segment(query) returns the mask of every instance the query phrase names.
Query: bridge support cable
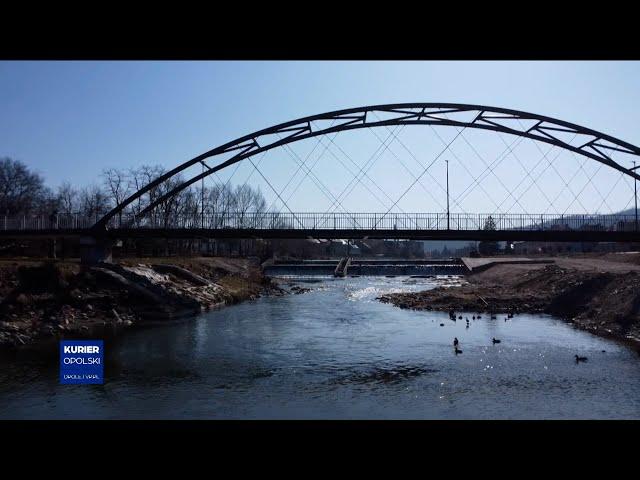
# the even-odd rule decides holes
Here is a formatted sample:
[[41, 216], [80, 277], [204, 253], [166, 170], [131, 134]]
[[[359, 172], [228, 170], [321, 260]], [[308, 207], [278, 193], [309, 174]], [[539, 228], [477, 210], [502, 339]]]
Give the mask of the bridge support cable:
[[[302, 165], [299, 165], [295, 172], [294, 172], [280, 192], [282, 196], [286, 190], [302, 168]], [[303, 164], [306, 164], [308, 160], [315, 151], [318, 146], [321, 145], [321, 137], [319, 137], [311, 151], [307, 155], [304, 160]], [[289, 195], [286, 200], [288, 202], [291, 198], [297, 189], [307, 176], [307, 174], [305, 174], [300, 181], [297, 186]], [[311, 168], [312, 170], [319, 160], [324, 154], [326, 150], [326, 147], [316, 159]], [[269, 210], [273, 207], [275, 203], [275, 198], [268, 209]], [[338, 133], [334, 134], [337, 135]]]
[[[410, 170], [393, 150], [390, 147], [388, 150], [401, 165], [409, 174], [414, 180], [418, 177]], [[443, 212], [446, 208], [441, 204], [433, 194], [422, 182], [418, 182], [422, 188], [434, 201], [440, 208]], [[398, 135], [392, 133], [393, 138], [399, 143], [402, 143]], [[433, 176], [432, 178], [434, 182], [442, 189], [440, 183]], [[371, 133], [378, 138], [377, 135], [373, 129], [371, 129]], [[420, 168], [424, 168], [424, 165], [418, 161]], [[389, 127], [385, 127], [389, 130]]]
[[[588, 173], [584, 167], [586, 160], [581, 157], [579, 158], [574, 152], [570, 152], [576, 160], [580, 161], [580, 168], [584, 173], [588, 180], [586, 185], [591, 185], [593, 189], [597, 192], [601, 200], [604, 201], [608, 209], [613, 213], [614, 211], [606, 202], [606, 200], [597, 186], [593, 181], [595, 174], [599, 171], [603, 164], [599, 164], [594, 174], [590, 175]], [[578, 194], [579, 195], [581, 194], [585, 187], [584, 186]]]
[[[637, 186], [633, 186], [629, 185], [628, 180], [625, 175], [624, 180], [625, 184], [630, 188], [630, 190], [634, 191], [634, 195], [628, 200], [627, 204], [623, 207], [622, 211], [626, 210], [630, 207], [631, 203], [636, 201], [636, 190]], [[635, 222], [637, 226], [637, 218]], [[613, 213], [613, 210], [610, 211]]]
[[[382, 206], [386, 208], [385, 204], [375, 192], [361, 179], [357, 180]], [[341, 149], [337, 143], [330, 139], [330, 143], [335, 147], [357, 168], [359, 167], [357, 163], [342, 149]], [[357, 171], [355, 174], [333, 151], [329, 150], [329, 152], [336, 160], [338, 160], [354, 179], [357, 175]], [[387, 193], [365, 172], [365, 175], [370, 182], [382, 193], [389, 198]]]
[[[471, 149], [474, 153], [482, 162], [486, 166], [488, 171], [495, 177], [506, 192], [507, 192], [508, 196], [511, 196], [515, 201], [522, 209], [525, 214], [526, 212], [525, 207], [521, 204], [519, 200], [513, 193], [513, 191], [508, 188], [500, 178], [494, 171], [497, 166], [493, 167], [489, 165], [463, 133], [461, 133], [461, 137], [464, 141]], [[515, 157], [528, 175], [527, 170], [519, 159], [511, 149], [511, 154]], [[498, 135], [506, 146], [509, 147], [500, 134], [498, 132]], [[525, 128], [522, 123], [518, 118], [520, 124], [523, 129]], [[497, 206], [498, 210], [500, 210], [500, 206]], [[448, 118], [446, 114], [443, 115]], [[480, 183], [477, 185], [481, 185]]]
[[[421, 160], [416, 157], [416, 156], [396, 134], [392, 134], [394, 138], [414, 160], [421, 168], [425, 168], [425, 166]], [[419, 182], [424, 191], [427, 192], [442, 211], [448, 211], [445, 208], [422, 182]], [[426, 171], [434, 184], [438, 186], [443, 193], [447, 194], [447, 189], [444, 188], [438, 179], [434, 177], [431, 172]], [[414, 178], [416, 177], [411, 170], [406, 167], [397, 154], [391, 149], [389, 149], [390, 153], [397, 159], [410, 174]], [[454, 200], [454, 202], [463, 213], [466, 213], [463, 207]], [[380, 119], [378, 115], [374, 113], [377, 119]], [[372, 128], [371, 132], [377, 137]], [[446, 146], [446, 141], [442, 143]], [[453, 154], [453, 150], [449, 151]], [[387, 125], [387, 130], [390, 130]], [[444, 112], [443, 115], [447, 116]]]
[[[584, 190], [590, 184], [598, 194], [600, 198], [601, 202], [600, 207], [604, 204], [611, 213], [615, 213], [613, 208], [606, 202], [606, 198], [601, 192], [593, 181], [595, 175], [599, 172], [603, 165], [601, 162], [596, 169], [592, 174], [589, 174], [584, 167], [585, 161], [577, 156], [574, 152], [570, 152], [576, 160], [579, 161], [580, 168], [578, 171], [582, 170], [587, 178], [587, 181], [577, 195], [579, 196]], [[632, 189], [634, 187], [630, 187], [627, 181], [626, 175], [623, 172], [622, 174], [626, 184]], [[563, 213], [566, 213], [573, 203], [569, 204]], [[623, 210], [629, 206], [630, 202], [629, 201]], [[616, 184], [620, 182], [618, 181]]]
[[[386, 204], [361, 180], [366, 176], [374, 186], [384, 194], [391, 203], [393, 200], [386, 191], [379, 186], [367, 173], [372, 168], [375, 163], [387, 150], [391, 151], [390, 146], [395, 137], [393, 129], [387, 129], [391, 131], [384, 140], [376, 135], [376, 137], [381, 144], [367, 161], [360, 167], [354, 159], [350, 156], [337, 144], [333, 142], [334, 146], [360, 170], [354, 175], [352, 171], [346, 168], [353, 177], [339, 196], [344, 201], [349, 194], [353, 191], [358, 183], [362, 184], [384, 207], [387, 208]], [[418, 223], [416, 219], [410, 217], [404, 210], [400, 208], [401, 213], [403, 213], [405, 219], [407, 219], [418, 227]], [[326, 224], [329, 216], [322, 219], [322, 225]], [[332, 205], [326, 215], [332, 215]], [[347, 189], [350, 190], [343, 196]], [[369, 130], [374, 134], [373, 129]], [[390, 138], [391, 142], [387, 143]]]
[[476, 179], [458, 194], [455, 201], [462, 201], [472, 192], [476, 185], [479, 185], [488, 175], [489, 167], [493, 167], [495, 168], [501, 164], [508, 156], [511, 146], [514, 150], [523, 140], [523, 137], [516, 137], [512, 143], [504, 150], [480, 173]]
[[[516, 155], [515, 151], [511, 150], [510, 153], [516, 160], [523, 169], [526, 175], [523, 179], [515, 188], [516, 191], [526, 178], [530, 178], [532, 182], [532, 187], [534, 184], [542, 196], [546, 199], [548, 203], [548, 207], [555, 206], [546, 193], [540, 186], [537, 182], [537, 179], [540, 177], [535, 178], [531, 175], [531, 171], [528, 169], [526, 167], [518, 155]], [[546, 157], [555, 147], [551, 147], [547, 152], [547, 155], [542, 152], [543, 154], [540, 160], [533, 168], [535, 169]], [[502, 135], [498, 134], [503, 144], [507, 145], [507, 143], [504, 139]], [[562, 151], [561, 149], [554, 158], [554, 162], [558, 158]], [[528, 213], [524, 207], [518, 201], [517, 203], [522, 207], [524, 213]], [[521, 197], [530, 189], [528, 189], [520, 194], [520, 198]], [[512, 206], [512, 209], [516, 204], [515, 202]], [[558, 213], [557, 207], [555, 212]], [[505, 197], [504, 201], [508, 200]], [[504, 203], [503, 201], [501, 205]]]
[[[418, 179], [418, 182], [422, 188], [434, 201], [438, 205], [442, 211], [448, 211], [444, 207], [433, 194], [416, 176], [411, 169], [409, 169], [394, 150], [389, 147], [388, 150], [394, 157], [398, 161], [414, 180]], [[412, 156], [415, 161], [419, 164], [420, 168], [425, 168], [424, 165], [402, 141], [398, 135], [391, 131], [389, 127], [384, 127], [389, 131], [393, 138], [398, 143]], [[446, 193], [439, 181], [429, 172], [427, 172], [435, 184]], [[403, 213], [405, 213], [403, 209], [397, 205], [397, 201], [390, 207], [389, 211], [396, 207]], [[379, 138], [375, 131], [371, 129], [371, 133], [379, 139]], [[463, 213], [466, 213], [460, 204], [458, 206]], [[413, 222], [418, 225], [417, 220], [414, 219]], [[393, 203], [395, 201], [390, 198]]]
[[[322, 145], [324, 148], [320, 156], [318, 156], [314, 162], [313, 162], [309, 168], [310, 171], [314, 171], [313, 170], [327, 151], [328, 151], [328, 145], [324, 145], [319, 137], [318, 145]], [[289, 201], [302, 185], [305, 180], [308, 176], [308, 171], [300, 179], [294, 188], [289, 194], [286, 201]], [[332, 204], [334, 204], [336, 200], [332, 200]]]
[[520, 202], [518, 198], [514, 195], [512, 190], [507, 187], [499, 176], [495, 173], [495, 169], [488, 166], [487, 162], [484, 159], [467, 139], [464, 134], [461, 134], [461, 137], [474, 153], [483, 163], [483, 164], [489, 168], [489, 172], [495, 177], [506, 192], [510, 196], [514, 199], [517, 204], [521, 207], [524, 212], [526, 212], [525, 208]]
[[[370, 177], [366, 171], [365, 171], [363, 176], [358, 181], [385, 209], [387, 206], [369, 187], [362, 179], [366, 176], [367, 179], [380, 191], [385, 195], [390, 202], [393, 202], [393, 200], [387, 192], [383, 189]], [[358, 165], [357, 162], [354, 161], [352, 157], [347, 154], [339, 145], [332, 141], [331, 142], [357, 169]], [[400, 209], [407, 219], [412, 220], [416, 227], [419, 225], [415, 219], [411, 219], [408, 215], [404, 210]], [[358, 175], [356, 174], [354, 175], [350, 168], [349, 168], [342, 162], [340, 162], [354, 178]], [[330, 152], [333, 156], [340, 161], [337, 156], [331, 151]], [[379, 137], [378, 139], [380, 142], [381, 140]], [[388, 150], [391, 151], [390, 147]]]
[[[328, 198], [331, 203], [332, 200], [332, 196], [334, 201], [338, 201], [334, 194], [330, 191], [318, 177], [307, 167], [307, 175], [309, 175], [312, 180], [324, 195]], [[296, 162], [296, 157], [302, 165], [302, 159], [287, 145], [285, 145], [285, 149], [289, 149], [288, 154], [289, 152], [292, 157]], [[338, 203], [339, 205], [345, 213], [350, 214], [339, 201]], [[358, 223], [355, 217], [351, 217], [354, 223]]]
[[[381, 143], [363, 165], [359, 167], [358, 173], [348, 183], [338, 196], [343, 202], [351, 193], [362, 179], [387, 150], [393, 141], [392, 135], [390, 133], [385, 140]], [[334, 203], [329, 208], [325, 215], [321, 220], [320, 226], [325, 225], [332, 213], [334, 213], [337, 208]], [[396, 126], [395, 130], [401, 130], [404, 126]]]
[[[547, 158], [548, 163], [549, 162], [555, 173], [565, 185], [565, 187], [573, 196], [575, 201], [577, 201], [580, 206], [588, 213], [588, 210], [587, 210], [566, 181], [564, 177], [558, 170], [555, 166], [552, 161]], [[536, 149], [542, 154], [542, 150], [538, 144], [538, 143], [532, 140], [535, 145]], [[577, 135], [578, 134], [574, 134], [573, 138], [569, 141], [569, 145], [574, 140]], [[554, 162], [557, 158], [559, 157], [555, 157]], [[521, 124], [520, 120], [517, 121]]]
[[376, 228], [379, 223], [411, 189], [428, 170], [440, 157], [443, 153], [449, 149], [449, 148], [462, 132], [463, 131], [459, 131], [454, 137], [445, 147], [434, 159], [423, 171], [405, 191], [400, 196], [392, 206], [375, 224]]
[[[469, 142], [465, 135], [461, 131], [461, 137], [464, 141], [471, 149], [476, 156], [485, 166], [487, 171], [495, 177], [506, 192], [519, 203], [517, 198], [513, 194], [511, 190], [506, 186], [499, 176], [495, 174], [494, 167], [489, 164], [479, 153], [475, 147]], [[482, 186], [481, 182], [477, 183], [494, 204], [498, 208], [498, 214], [500, 209], [499, 207], [490, 195], [488, 195]], [[449, 118], [445, 112], [443, 115], [445, 118]], [[455, 156], [454, 151], [450, 150], [453, 155]], [[436, 130], [431, 126], [430, 126], [432, 130]], [[457, 129], [458, 131], [458, 127], [453, 127]], [[520, 205], [524, 211], [525, 209]], [[462, 163], [459, 159], [457, 160]]]
[[[529, 176], [532, 180], [528, 187], [522, 192], [520, 194], [521, 197], [527, 193], [534, 185], [537, 185], [537, 181], [548, 169], [550, 165], [548, 163], [539, 174], [534, 178], [530, 174]], [[543, 162], [550, 153], [554, 150], [555, 146], [551, 146], [547, 151], [538, 161], [534, 166], [533, 169], [534, 170]], [[526, 175], [518, 184], [515, 188], [517, 190], [527, 179]], [[562, 151], [560, 150], [554, 158], [554, 160], [558, 158]], [[507, 211], [514, 207], [515, 203], [514, 202]], [[505, 198], [501, 204], [508, 200]]]
[[296, 215], [289, 207], [281, 198], [277, 191], [271, 184], [268, 179], [264, 176], [257, 166], [253, 161], [250, 156], [248, 159], [255, 169], [267, 184], [274, 192], [278, 198], [282, 201], [284, 207], [289, 211], [295, 221], [296, 220], [300, 225], [304, 229], [304, 224], [300, 221]]
[[[569, 180], [568, 182], [572, 183], [573, 181], [580, 172], [583, 172], [587, 180], [577, 194], [578, 198], [583, 192], [587, 186], [591, 185], [598, 194], [601, 200], [605, 200], [602, 194], [595, 184], [592, 181], [595, 176], [603, 165], [599, 164], [594, 173], [590, 174], [584, 169], [584, 165], [579, 163], [579, 167]], [[553, 198], [553, 205], [556, 202], [562, 193], [562, 190]], [[564, 215], [568, 210], [573, 203], [573, 202], [567, 206], [562, 214]], [[574, 156], [577, 161], [581, 162], [573, 152], [571, 152]], [[547, 214], [548, 212], [548, 208], [542, 213]], [[611, 208], [608, 205], [607, 203], [607, 208]], [[612, 214], [614, 209], [611, 209]]]
[[[343, 201], [345, 200], [355, 188], [355, 186], [362, 182], [362, 179], [379, 159], [380, 159], [393, 140], [389, 134], [385, 140], [379, 145], [373, 153], [362, 166], [359, 166], [359, 169], [355, 176], [350, 180], [337, 197]], [[331, 205], [328, 210], [328, 213], [331, 213], [332, 209], [335, 210], [335, 205]], [[403, 127], [395, 126], [396, 130]], [[390, 139], [391, 142], [387, 143]]]
[[[472, 173], [455, 153], [451, 148], [450, 152], [452, 155], [465, 170], [470, 177], [476, 182], [477, 178]], [[498, 206], [497, 202], [491, 196], [482, 185], [483, 184], [478, 184], [481, 190], [485, 195], [494, 205], [497, 213], [501, 213]], [[431, 125], [429, 126], [433, 132], [441, 142], [444, 145], [446, 145], [446, 141], [438, 134], [435, 128], [434, 128]]]
[[[624, 177], [624, 173], [621, 173], [620, 177], [618, 179], [612, 187], [608, 193], [607, 196], [611, 195], [611, 194], [615, 189], [620, 182], [620, 180]], [[598, 212], [604, 203], [604, 200], [598, 207], [596, 210], [596, 212]]]
[[[294, 189], [290, 194], [287, 201], [295, 194], [307, 176], [306, 174], [298, 183]], [[328, 149], [329, 145], [321, 144], [325, 147], [322, 154], [323, 156], [326, 151], [328, 151], [337, 159], [337, 157], [332, 151]], [[316, 159], [309, 170], [313, 170], [318, 162], [320, 160], [321, 156]], [[327, 135], [328, 140], [335, 145], [337, 145], [332, 139], [332, 138]], [[330, 205], [329, 210], [337, 203], [335, 199]], [[338, 201], [341, 201], [342, 191], [337, 198]], [[319, 145], [323, 139], [320, 135], [318, 142]], [[337, 136], [337, 132], [333, 138], [334, 140]]]

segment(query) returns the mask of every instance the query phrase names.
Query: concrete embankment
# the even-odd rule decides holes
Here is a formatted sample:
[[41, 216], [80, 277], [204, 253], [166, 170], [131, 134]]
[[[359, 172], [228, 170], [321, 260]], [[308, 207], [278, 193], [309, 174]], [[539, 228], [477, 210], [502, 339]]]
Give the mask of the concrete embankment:
[[37, 262], [21, 260], [0, 261], [0, 348], [19, 347], [50, 342], [55, 339], [114, 335], [127, 328], [170, 320], [195, 314], [201, 311], [239, 302], [266, 294], [283, 294], [283, 290], [263, 274], [258, 262], [247, 259], [209, 258], [164, 258], [120, 260], [117, 264], [105, 264], [86, 268], [75, 262]]
[[494, 262], [488, 267], [466, 277], [467, 283], [457, 288], [438, 288], [422, 292], [389, 294], [378, 298], [383, 302], [391, 303], [401, 308], [477, 313], [547, 313], [567, 320], [579, 327], [600, 335], [613, 337], [640, 344], [640, 254], [639, 254], [544, 258], [542, 263], [522, 262], [506, 263]]

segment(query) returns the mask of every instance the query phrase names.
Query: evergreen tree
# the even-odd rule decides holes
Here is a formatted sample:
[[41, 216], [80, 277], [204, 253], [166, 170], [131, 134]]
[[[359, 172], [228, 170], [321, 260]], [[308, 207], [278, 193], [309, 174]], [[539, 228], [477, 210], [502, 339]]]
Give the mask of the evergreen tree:
[[[483, 255], [495, 255], [500, 251], [498, 241], [483, 241], [479, 243], [478, 248], [479, 253]], [[488, 231], [492, 230], [493, 231], [497, 230], [496, 224], [491, 215], [485, 221], [484, 225], [483, 230]]]

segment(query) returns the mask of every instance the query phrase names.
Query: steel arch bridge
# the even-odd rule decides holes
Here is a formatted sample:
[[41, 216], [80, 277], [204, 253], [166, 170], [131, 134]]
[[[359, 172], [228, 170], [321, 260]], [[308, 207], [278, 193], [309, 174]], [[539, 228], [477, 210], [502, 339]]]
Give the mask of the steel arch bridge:
[[[205, 165], [207, 170], [181, 183], [145, 207], [139, 215], [144, 215], [198, 181], [232, 165], [266, 151], [302, 140], [341, 131], [397, 125], [435, 125], [479, 129], [516, 135], [562, 148], [584, 156], [624, 173], [637, 180], [640, 176], [632, 169], [619, 164], [611, 158], [611, 152], [616, 151], [640, 157], [640, 147], [600, 132], [568, 122], [540, 115], [510, 109], [477, 105], [448, 103], [401, 103], [361, 107], [334, 111], [293, 120], [251, 133], [208, 151], [183, 163], [154, 180], [133, 194], [110, 211], [95, 224], [97, 230], [107, 228], [108, 223], [128, 206], [154, 188], [199, 163]], [[560, 138], [559, 132], [584, 136], [586, 140], [581, 146], [574, 146]], [[231, 157], [212, 167], [203, 162], [230, 153]], [[455, 119], [461, 114], [473, 116], [471, 120]], [[534, 125], [523, 129], [522, 121], [533, 121]], [[328, 126], [314, 126], [311, 122], [329, 122]]]
[[[293, 213], [274, 213], [247, 214], [198, 225], [178, 220], [169, 225], [142, 221], [156, 208], [197, 182], [245, 159], [253, 164], [251, 157], [270, 150], [307, 139], [334, 133], [359, 129], [405, 125], [445, 126], [458, 128], [460, 133], [468, 128], [519, 136], [567, 150], [618, 171], [636, 181], [640, 178], [635, 168], [622, 165], [612, 158], [613, 153], [623, 153], [634, 159], [640, 157], [640, 148], [610, 135], [572, 123], [541, 115], [509, 109], [479, 105], [448, 103], [399, 103], [344, 109], [296, 119], [251, 133], [207, 151], [161, 175], [128, 197], [100, 219], [67, 220], [53, 225], [45, 219], [35, 220], [4, 219], [4, 229], [0, 226], [0, 232], [22, 231], [35, 234], [82, 233], [98, 237], [173, 236], [194, 236], [253, 238], [351, 238], [500, 239], [623, 241], [635, 241], [639, 239], [637, 216], [607, 215], [568, 216], [564, 219], [551, 215], [519, 215], [426, 213], [404, 214], [400, 219], [392, 212], [361, 214]], [[135, 217], [126, 214], [126, 209], [149, 192], [171, 179], [180, 179], [170, 190], [149, 202]], [[201, 164], [205, 170], [186, 179], [180, 178], [189, 168]], [[580, 145], [573, 145], [563, 138], [567, 133], [583, 139]], [[490, 230], [483, 228], [489, 218], [496, 226]]]

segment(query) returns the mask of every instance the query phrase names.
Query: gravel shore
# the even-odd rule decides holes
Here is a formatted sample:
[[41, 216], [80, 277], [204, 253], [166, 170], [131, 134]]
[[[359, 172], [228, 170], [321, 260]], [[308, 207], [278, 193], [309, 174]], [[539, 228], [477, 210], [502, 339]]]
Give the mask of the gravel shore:
[[501, 314], [500, 319], [510, 314], [527, 313], [547, 313], [564, 319], [593, 333], [626, 341], [640, 347], [640, 268], [638, 255], [617, 256], [611, 254], [598, 257], [558, 258], [551, 265], [495, 265], [483, 272], [466, 276], [467, 282], [459, 287], [438, 288], [421, 292], [388, 294], [378, 298], [383, 302], [390, 303], [401, 308], [492, 314]]
[[43, 262], [16, 259], [0, 261], [0, 349], [11, 349], [55, 343], [59, 338], [85, 338], [110, 336], [132, 327], [168, 321], [268, 294], [280, 295], [286, 292], [262, 274], [258, 260], [205, 257], [199, 258], [122, 259], [117, 264], [84, 267], [73, 261]]

